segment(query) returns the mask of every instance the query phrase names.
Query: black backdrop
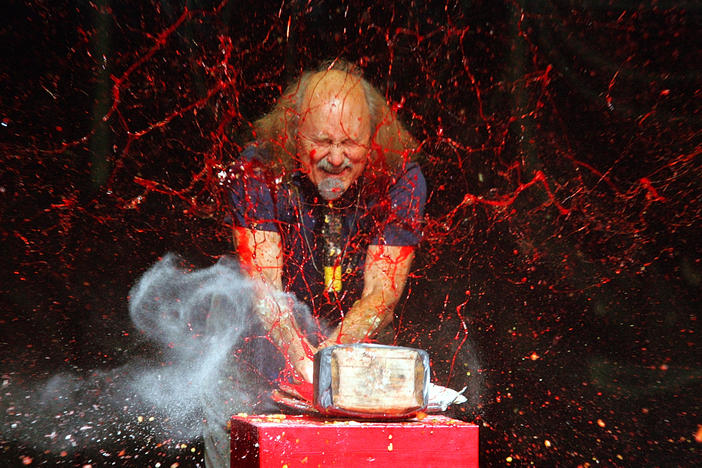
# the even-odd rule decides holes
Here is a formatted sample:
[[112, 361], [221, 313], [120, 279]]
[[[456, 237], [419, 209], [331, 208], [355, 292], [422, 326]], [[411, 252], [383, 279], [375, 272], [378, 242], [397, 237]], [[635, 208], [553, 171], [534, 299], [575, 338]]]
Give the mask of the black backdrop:
[[165, 252], [176, 252], [195, 268], [209, 266], [231, 249], [221, 207], [217, 173], [237, 155], [237, 136], [270, 106], [290, 78], [323, 60], [342, 56], [359, 64], [393, 105], [423, 146], [430, 193], [425, 234], [406, 297], [397, 312], [401, 344], [429, 349], [436, 381], [457, 388], [468, 385], [472, 400], [450, 415], [481, 424], [481, 459], [484, 465], [692, 465], [702, 440], [697, 392], [702, 378], [697, 336], [702, 272], [700, 240], [700, 50], [698, 36], [702, 14], [696, 2], [570, 1], [406, 1], [402, 2], [262, 1], [5, 2], [1, 12], [0, 119], [1, 316], [0, 359], [3, 382], [0, 455], [9, 465], [26, 463], [192, 465], [202, 462], [198, 440], [156, 439], [124, 426], [122, 435], [93, 440], [60, 452], [24, 438], [22, 429], [47, 416], [60, 429], [63, 415], [16, 409], [33, 388], [58, 371], [92, 376], [158, 350], [143, 341], [128, 319], [128, 289]]

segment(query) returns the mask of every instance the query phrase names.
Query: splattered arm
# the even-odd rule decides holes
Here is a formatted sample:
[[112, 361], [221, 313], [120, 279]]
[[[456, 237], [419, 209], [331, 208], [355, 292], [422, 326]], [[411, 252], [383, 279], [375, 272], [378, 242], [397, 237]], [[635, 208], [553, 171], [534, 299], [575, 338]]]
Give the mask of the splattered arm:
[[350, 343], [366, 341], [372, 338], [392, 322], [393, 311], [402, 294], [414, 256], [414, 246], [393, 246], [371, 245], [368, 249], [364, 274], [364, 286], [362, 297], [357, 301], [353, 305], [337, 328], [332, 332], [327, 340], [320, 345], [321, 348], [338, 343]]
[[312, 357], [316, 351], [304, 336], [296, 322], [288, 296], [282, 294], [282, 279], [283, 261], [282, 242], [278, 232], [257, 230], [235, 226], [233, 232], [234, 244], [244, 270], [255, 280], [257, 299], [255, 309], [256, 314], [268, 332], [271, 340], [283, 353], [290, 364], [305, 381], [312, 382], [313, 368]]

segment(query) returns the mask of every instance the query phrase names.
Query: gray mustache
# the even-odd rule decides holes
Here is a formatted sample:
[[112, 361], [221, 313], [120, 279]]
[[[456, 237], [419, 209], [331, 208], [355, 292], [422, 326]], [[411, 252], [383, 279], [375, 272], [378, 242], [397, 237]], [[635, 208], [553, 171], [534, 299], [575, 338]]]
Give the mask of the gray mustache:
[[317, 169], [319, 169], [332, 174], [338, 174], [347, 168], [352, 168], [352, 163], [348, 157], [344, 157], [343, 161], [340, 165], [336, 166], [332, 165], [326, 158], [321, 159], [316, 165]]

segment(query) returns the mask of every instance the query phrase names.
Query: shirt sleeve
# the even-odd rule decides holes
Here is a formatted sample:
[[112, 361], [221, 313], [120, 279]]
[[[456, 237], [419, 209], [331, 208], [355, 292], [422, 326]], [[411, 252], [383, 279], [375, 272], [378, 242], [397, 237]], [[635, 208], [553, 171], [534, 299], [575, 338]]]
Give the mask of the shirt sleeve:
[[379, 236], [373, 240], [372, 244], [378, 244], [394, 246], [416, 245], [420, 242], [422, 233], [424, 211], [427, 191], [425, 179], [418, 164], [411, 164], [399, 179], [389, 189], [389, 197], [388, 216]]
[[229, 199], [232, 222], [236, 226], [252, 229], [278, 232], [275, 213], [276, 213], [274, 198], [271, 192], [268, 175], [259, 162], [246, 152], [253, 151], [252, 147], [248, 147], [242, 154], [241, 160], [231, 168], [228, 175], [229, 183]]

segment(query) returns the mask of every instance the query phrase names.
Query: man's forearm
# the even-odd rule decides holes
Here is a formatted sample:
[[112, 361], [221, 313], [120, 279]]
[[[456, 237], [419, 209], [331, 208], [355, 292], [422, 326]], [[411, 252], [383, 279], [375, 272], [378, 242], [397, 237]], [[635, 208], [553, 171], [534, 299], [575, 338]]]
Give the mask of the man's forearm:
[[300, 367], [307, 367], [306, 361], [311, 361], [315, 351], [314, 347], [310, 344], [299, 327], [293, 315], [291, 305], [287, 303], [289, 298], [272, 293], [262, 296], [258, 301], [255, 308], [256, 313], [267, 331], [270, 338], [286, 357], [290, 365], [299, 371], [303, 371], [303, 376], [307, 379], [307, 370]]
[[351, 343], [360, 342], [371, 339], [379, 332], [392, 322], [392, 315], [393, 309], [391, 305], [386, 303], [380, 298], [372, 296], [367, 296], [355, 302], [342, 321], [330, 335], [325, 344], [344, 343]]
[[345, 315], [341, 323], [321, 346], [327, 346], [337, 343], [353, 343], [371, 339], [392, 322], [394, 308], [398, 302], [403, 291], [411, 264], [414, 257], [414, 246], [395, 246], [371, 245], [368, 249], [364, 274], [364, 288], [362, 296]]

